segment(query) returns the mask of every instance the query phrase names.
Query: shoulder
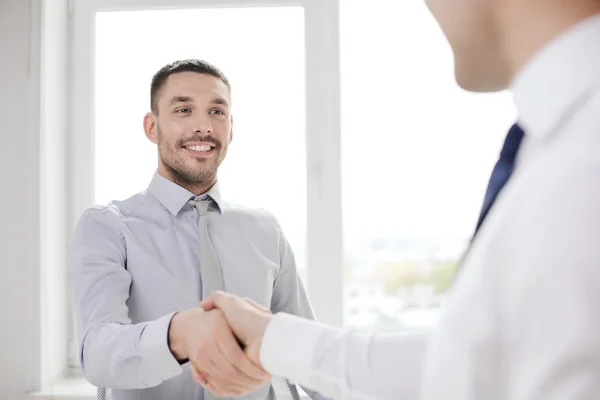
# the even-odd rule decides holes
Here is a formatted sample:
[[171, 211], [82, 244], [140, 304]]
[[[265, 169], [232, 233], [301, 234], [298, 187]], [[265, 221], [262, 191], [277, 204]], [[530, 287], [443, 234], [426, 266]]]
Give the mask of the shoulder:
[[130, 197], [124, 200], [116, 200], [106, 204], [100, 204], [89, 207], [82, 213], [76, 226], [73, 233], [73, 238], [82, 237], [92, 238], [107, 237], [115, 235], [124, 240], [122, 232], [125, 226], [125, 220], [130, 216], [140, 210], [141, 206], [148, 201], [148, 196], [145, 192], [141, 192]]
[[97, 224], [117, 224], [138, 211], [146, 204], [151, 201], [152, 196], [145, 191], [136, 194], [124, 200], [114, 200], [106, 204], [100, 204], [89, 207], [83, 212], [79, 222]]

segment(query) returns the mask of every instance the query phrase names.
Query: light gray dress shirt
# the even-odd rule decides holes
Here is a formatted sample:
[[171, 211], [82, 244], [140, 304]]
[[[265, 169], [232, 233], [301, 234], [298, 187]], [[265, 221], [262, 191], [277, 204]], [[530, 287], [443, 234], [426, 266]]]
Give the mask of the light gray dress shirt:
[[[298, 276], [293, 253], [275, 217], [264, 210], [247, 208], [228, 203], [223, 200], [216, 185], [199, 197], [156, 173], [148, 189], [126, 200], [90, 208], [83, 213], [73, 233], [69, 253], [69, 274], [73, 288], [81, 367], [87, 379], [96, 386], [110, 388], [116, 400], [168, 399], [203, 400], [203, 388], [193, 381], [187, 364], [180, 365], [170, 351], [167, 340], [170, 321], [175, 312], [198, 306], [201, 300], [200, 251], [198, 244], [197, 209], [186, 203], [191, 199], [209, 197], [212, 201], [209, 210], [209, 234], [222, 269], [226, 292], [253, 299], [274, 312], [281, 311], [314, 319], [314, 315], [305, 290]], [[273, 393], [269, 384], [242, 398], [254, 400], [272, 398]], [[309, 393], [314, 398], [320, 398], [316, 393]]]

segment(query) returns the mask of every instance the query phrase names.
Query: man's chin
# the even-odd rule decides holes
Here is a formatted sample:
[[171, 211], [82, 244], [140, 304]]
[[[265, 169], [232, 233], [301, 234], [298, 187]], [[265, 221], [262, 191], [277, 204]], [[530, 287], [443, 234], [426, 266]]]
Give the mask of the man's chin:
[[193, 186], [211, 184], [216, 178], [216, 173], [213, 173], [203, 168], [200, 170], [197, 165], [194, 166], [197, 168], [190, 167], [185, 169], [168, 167], [166, 168], [168, 175], [171, 179], [173, 181], [183, 186]]

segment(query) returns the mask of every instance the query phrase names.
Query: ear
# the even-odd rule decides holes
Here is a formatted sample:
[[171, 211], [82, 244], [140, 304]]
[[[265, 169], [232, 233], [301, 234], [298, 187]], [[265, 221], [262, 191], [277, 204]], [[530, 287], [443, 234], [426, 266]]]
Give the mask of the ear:
[[158, 130], [156, 117], [153, 113], [149, 112], [144, 117], [143, 124], [146, 137], [154, 144], [158, 144]]
[[230, 119], [231, 125], [229, 135], [229, 143], [231, 143], [233, 139], [233, 116], [231, 116]]

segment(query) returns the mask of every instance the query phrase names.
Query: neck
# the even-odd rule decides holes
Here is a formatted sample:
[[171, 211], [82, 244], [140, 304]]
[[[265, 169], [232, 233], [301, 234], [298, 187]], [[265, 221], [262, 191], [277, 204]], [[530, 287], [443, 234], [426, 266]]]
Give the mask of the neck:
[[508, 80], [512, 82], [516, 75], [533, 56], [543, 47], [553, 39], [583, 20], [600, 13], [600, 1], [596, 0], [508, 0], [502, 3], [503, 9], [497, 14], [502, 16], [499, 26], [501, 41], [501, 46], [509, 66], [508, 70], [511, 75]]

